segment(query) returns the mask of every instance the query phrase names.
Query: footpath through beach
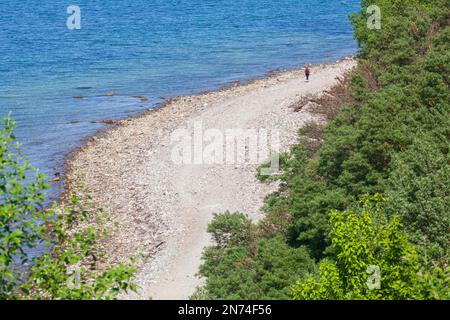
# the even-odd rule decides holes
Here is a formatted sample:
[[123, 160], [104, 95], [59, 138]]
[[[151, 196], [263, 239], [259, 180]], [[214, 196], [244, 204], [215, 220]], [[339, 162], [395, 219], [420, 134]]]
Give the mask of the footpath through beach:
[[187, 299], [203, 281], [196, 277], [203, 248], [212, 243], [206, 229], [214, 214], [228, 210], [244, 212], [257, 221], [262, 215], [261, 208], [264, 197], [276, 189], [276, 185], [264, 185], [255, 179], [257, 164], [181, 164], [174, 160], [173, 133], [200, 125], [202, 131], [224, 132], [228, 129], [265, 129], [279, 132], [280, 150], [287, 150], [289, 146], [297, 142], [298, 128], [311, 121], [324, 121], [319, 114], [312, 113], [307, 107], [296, 113], [291, 106], [303, 96], [320, 94], [337, 83], [337, 77], [341, 77], [356, 65], [355, 60], [348, 58], [333, 64], [313, 67], [310, 81], [306, 82], [302, 70], [284, 72], [245, 84], [190, 97], [180, 97], [167, 102], [165, 106], [137, 117], [120, 121], [119, 125], [100, 135], [91, 138], [68, 161], [67, 182], [69, 186], [81, 178], [89, 190], [93, 200], [101, 205], [114, 221], [118, 221], [118, 227], [102, 245], [110, 263], [125, 261], [128, 256], [139, 253], [143, 255], [136, 281], [140, 288], [138, 294], [122, 298], [159, 299]]

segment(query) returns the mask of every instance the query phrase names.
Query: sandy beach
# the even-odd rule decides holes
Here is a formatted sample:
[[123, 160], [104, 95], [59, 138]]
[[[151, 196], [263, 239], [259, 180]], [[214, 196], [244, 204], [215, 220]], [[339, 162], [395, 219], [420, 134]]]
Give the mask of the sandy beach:
[[136, 280], [140, 288], [137, 294], [121, 297], [125, 299], [187, 299], [203, 281], [196, 276], [200, 263], [202, 250], [212, 243], [206, 229], [214, 214], [227, 210], [244, 212], [257, 221], [262, 215], [261, 208], [264, 198], [276, 189], [276, 185], [264, 185], [255, 179], [257, 164], [178, 164], [173, 161], [173, 142], [171, 138], [175, 131], [201, 123], [203, 130], [213, 129], [223, 132], [229, 129], [258, 129], [277, 130], [280, 134], [280, 149], [286, 150], [297, 141], [298, 128], [311, 121], [324, 122], [323, 116], [313, 113], [307, 106], [299, 112], [294, 112], [292, 105], [306, 95], [319, 95], [337, 83], [337, 79], [356, 66], [355, 60], [348, 58], [333, 64], [313, 66], [311, 80], [306, 82], [302, 70], [282, 72], [242, 85], [233, 85], [228, 88], [195, 96], [179, 97], [168, 101], [163, 107], [119, 122], [117, 126], [87, 140], [83, 147], [68, 159], [66, 177], [68, 187], [80, 179], [86, 184], [94, 201], [104, 208], [110, 218], [118, 223], [111, 235], [102, 245], [107, 255], [107, 263], [125, 262], [129, 256], [137, 256], [140, 267]]

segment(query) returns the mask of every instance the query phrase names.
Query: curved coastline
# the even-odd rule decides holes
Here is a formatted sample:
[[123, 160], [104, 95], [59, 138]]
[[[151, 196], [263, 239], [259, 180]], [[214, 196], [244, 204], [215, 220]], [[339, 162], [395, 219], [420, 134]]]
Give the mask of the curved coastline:
[[[158, 107], [118, 121], [116, 125], [105, 128], [87, 139], [66, 158], [63, 181], [65, 192], [61, 195], [62, 202], [74, 183], [81, 179], [89, 189], [94, 200], [102, 206], [119, 225], [112, 233], [110, 238], [102, 242], [102, 248], [106, 254], [106, 263], [111, 264], [125, 261], [130, 254], [140, 253], [137, 282], [141, 289], [138, 295], [131, 295], [130, 298], [155, 299], [185, 299], [203, 282], [194, 275], [199, 265], [202, 247], [211, 243], [205, 228], [214, 213], [229, 210], [246, 212], [255, 220], [262, 216], [260, 209], [264, 197], [277, 188], [273, 185], [262, 185], [254, 178], [256, 166], [218, 167], [177, 167], [170, 163], [170, 133], [195, 121], [204, 121], [207, 128], [225, 129], [232, 125], [244, 128], [274, 127], [283, 130], [280, 147], [285, 150], [297, 141], [297, 129], [309, 121], [323, 121], [319, 115], [310, 113], [307, 109], [294, 113], [290, 108], [301, 96], [323, 92], [336, 83], [336, 77], [341, 77], [356, 65], [354, 58], [348, 57], [335, 63], [313, 66], [314, 73], [311, 82], [305, 85], [301, 69], [276, 71], [244, 83], [232, 83], [216, 90], [208, 91], [192, 96], [181, 96], [167, 100]], [[250, 190], [246, 195], [239, 190]]]

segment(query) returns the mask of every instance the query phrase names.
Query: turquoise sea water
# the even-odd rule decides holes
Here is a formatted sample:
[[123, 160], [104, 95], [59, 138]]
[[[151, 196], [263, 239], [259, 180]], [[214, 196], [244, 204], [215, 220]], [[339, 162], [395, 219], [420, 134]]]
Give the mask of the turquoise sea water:
[[[247, 80], [261, 76], [274, 69], [293, 68], [309, 63], [329, 62], [355, 53], [356, 46], [347, 14], [358, 10], [360, 1], [316, 0], [236, 0], [131, 0], [127, 1], [113, 0], [0, 0], [0, 117], [11, 112], [18, 124], [17, 135], [26, 154], [33, 164], [52, 177], [55, 172], [61, 172], [64, 156], [79, 144], [82, 139], [103, 127], [99, 120], [121, 118], [155, 106], [167, 98], [179, 95], [198, 93], [216, 88], [236, 80]], [[81, 11], [81, 30], [69, 30], [66, 25], [68, 5], [78, 5]], [[144, 102], [131, 97], [135, 95], [145, 95], [150, 99]], [[109, 92], [121, 94], [113, 97], [104, 96]], [[81, 100], [73, 96], [84, 96]]]

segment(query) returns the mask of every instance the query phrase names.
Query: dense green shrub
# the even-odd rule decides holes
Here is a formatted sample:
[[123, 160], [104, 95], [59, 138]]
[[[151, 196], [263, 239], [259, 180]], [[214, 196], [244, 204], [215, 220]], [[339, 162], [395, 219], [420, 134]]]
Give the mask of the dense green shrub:
[[418, 271], [419, 267], [417, 254], [413, 245], [409, 244], [406, 234], [401, 232], [401, 226], [399, 217], [394, 217], [389, 222], [382, 208], [382, 198], [379, 195], [363, 199], [363, 206], [358, 213], [350, 210], [341, 212], [337, 211], [330, 212], [331, 240], [335, 253], [335, 261], [325, 260], [321, 262], [318, 273], [306, 277], [295, 285], [292, 290], [294, 299], [409, 299], [420, 298], [418, 287], [419, 279]]

